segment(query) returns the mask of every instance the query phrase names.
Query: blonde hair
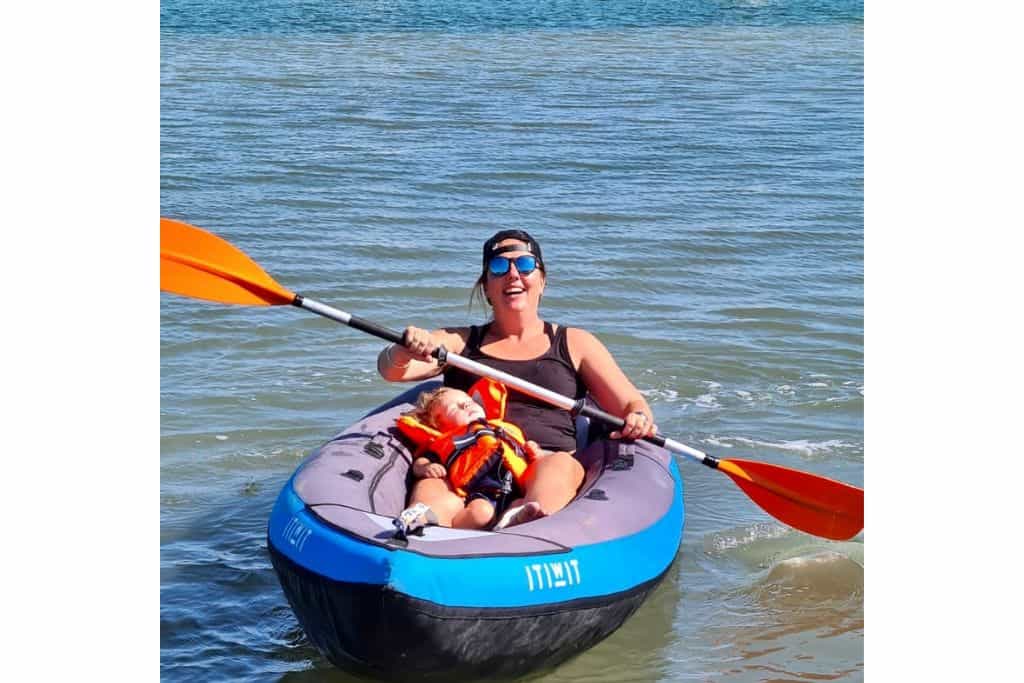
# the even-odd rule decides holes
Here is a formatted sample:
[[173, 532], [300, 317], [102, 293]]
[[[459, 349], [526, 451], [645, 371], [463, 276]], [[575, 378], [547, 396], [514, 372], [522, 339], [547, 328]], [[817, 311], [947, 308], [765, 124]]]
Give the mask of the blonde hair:
[[485, 291], [485, 287], [487, 275], [485, 272], [479, 277], [471, 290], [468, 307], [468, 311], [471, 315], [474, 304], [478, 299], [481, 308], [486, 314], [491, 307], [491, 303], [487, 297]]
[[430, 427], [437, 428], [436, 424], [433, 417], [432, 410], [436, 402], [443, 393], [456, 390], [450, 387], [442, 386], [420, 394], [413, 409], [402, 414], [411, 417]]

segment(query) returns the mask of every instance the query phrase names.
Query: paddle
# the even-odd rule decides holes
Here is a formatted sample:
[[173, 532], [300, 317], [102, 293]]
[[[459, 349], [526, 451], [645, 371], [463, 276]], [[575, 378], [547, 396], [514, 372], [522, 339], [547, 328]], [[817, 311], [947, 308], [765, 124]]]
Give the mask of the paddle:
[[[245, 254], [226, 241], [206, 231], [176, 220], [161, 218], [161, 290], [196, 298], [225, 303], [248, 305], [278, 305], [291, 304], [397, 344], [404, 344], [402, 334], [286, 290]], [[814, 535], [836, 540], [852, 539], [863, 527], [863, 489], [831, 479], [776, 465], [738, 459], [719, 459], [661, 435], [655, 435], [644, 440], [725, 473], [761, 508], [787, 525]], [[489, 377], [550, 404], [604, 422], [616, 429], [624, 427], [624, 420], [577, 400], [563, 396], [503, 372], [447, 351], [442, 346], [432, 353], [438, 360], [479, 376]]]

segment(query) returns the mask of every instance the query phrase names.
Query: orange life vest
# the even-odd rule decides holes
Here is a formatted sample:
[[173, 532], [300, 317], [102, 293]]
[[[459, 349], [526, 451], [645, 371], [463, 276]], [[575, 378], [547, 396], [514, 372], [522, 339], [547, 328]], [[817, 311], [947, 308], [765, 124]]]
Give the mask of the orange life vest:
[[529, 463], [522, 431], [515, 425], [504, 421], [507, 393], [505, 385], [483, 377], [473, 385], [467, 393], [483, 407], [486, 419], [442, 433], [409, 415], [398, 417], [397, 428], [418, 446], [416, 457], [433, 455], [446, 467], [448, 480], [457, 494], [466, 497], [479, 475], [487, 474], [500, 458], [517, 483], [522, 484], [521, 479]]

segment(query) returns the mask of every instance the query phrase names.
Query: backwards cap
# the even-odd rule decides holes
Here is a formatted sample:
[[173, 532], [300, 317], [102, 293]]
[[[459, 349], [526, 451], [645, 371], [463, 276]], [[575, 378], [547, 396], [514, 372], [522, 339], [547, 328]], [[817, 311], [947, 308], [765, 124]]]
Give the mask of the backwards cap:
[[[482, 267], [485, 274], [491, 257], [505, 252], [525, 250], [535, 256], [541, 271], [546, 272], [539, 243], [524, 230], [503, 230], [498, 232], [486, 241], [483, 246]], [[500, 242], [513, 239], [521, 242], [524, 246], [497, 246]]]

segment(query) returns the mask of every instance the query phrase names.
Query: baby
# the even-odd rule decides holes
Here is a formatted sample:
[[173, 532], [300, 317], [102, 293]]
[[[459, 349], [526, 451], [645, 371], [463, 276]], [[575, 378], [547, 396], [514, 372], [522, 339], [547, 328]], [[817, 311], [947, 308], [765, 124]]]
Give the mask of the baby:
[[[499, 513], [505, 512], [496, 528], [527, 522], [544, 515], [536, 502], [522, 503], [521, 479], [530, 462], [544, 455], [535, 442], [527, 441], [519, 427], [503, 421], [505, 387], [487, 379], [485, 384], [478, 383], [470, 389], [489, 405], [487, 410], [467, 393], [453, 388], [443, 387], [420, 395], [416, 408], [399, 418], [398, 428], [420, 446], [412, 465], [412, 471], [417, 480], [409, 504], [424, 503], [433, 511], [440, 525], [466, 529], [482, 529], [490, 526]], [[487, 418], [488, 412], [498, 417]]]

